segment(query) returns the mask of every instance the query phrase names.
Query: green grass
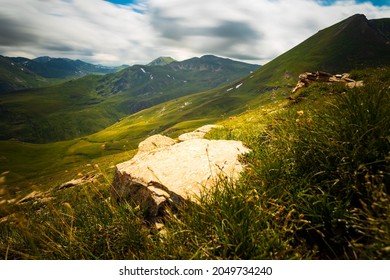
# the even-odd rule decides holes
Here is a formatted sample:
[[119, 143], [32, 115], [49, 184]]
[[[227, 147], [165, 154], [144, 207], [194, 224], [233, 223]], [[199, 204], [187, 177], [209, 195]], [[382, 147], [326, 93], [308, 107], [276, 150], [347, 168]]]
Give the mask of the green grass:
[[[153, 222], [143, 219], [142, 208], [123, 204], [118, 205], [110, 200], [109, 189], [113, 173], [99, 167], [90, 167], [104, 173], [99, 182], [82, 187], [57, 192], [53, 190], [54, 198], [50, 203], [38, 203], [15, 206], [7, 212], [16, 213], [8, 222], [0, 223], [0, 246], [1, 258], [16, 259], [388, 259], [390, 255], [389, 161], [390, 141], [389, 96], [388, 80], [377, 80], [360, 89], [349, 89], [324, 85], [312, 85], [299, 93], [304, 96], [298, 104], [290, 104], [286, 101], [269, 102], [220, 122], [225, 128], [214, 130], [208, 134], [208, 138], [242, 140], [253, 151], [242, 159], [247, 168], [238, 182], [223, 180], [199, 198], [199, 203], [181, 205], [177, 211], [158, 221], [165, 224], [162, 232], [156, 229]], [[183, 123], [172, 126], [178, 131], [198, 122]], [[83, 150], [86, 142], [81, 142], [70, 148]], [[365, 75], [375, 76], [375, 71], [389, 71], [378, 69], [366, 71]]]

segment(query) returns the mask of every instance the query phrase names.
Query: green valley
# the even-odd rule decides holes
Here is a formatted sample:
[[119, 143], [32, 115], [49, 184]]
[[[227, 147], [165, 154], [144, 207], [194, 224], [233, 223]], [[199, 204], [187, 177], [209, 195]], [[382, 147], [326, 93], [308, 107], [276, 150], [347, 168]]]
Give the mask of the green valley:
[[257, 66], [211, 56], [205, 56], [163, 66], [146, 66], [136, 65], [125, 69], [119, 72], [102, 76], [95, 76], [91, 75], [49, 87], [6, 93], [2, 94], [0, 100], [0, 127], [4, 133], [0, 134], [3, 140], [14, 138], [24, 142], [44, 143], [71, 139], [96, 132], [113, 124], [124, 117], [141, 110], [176, 98], [216, 87], [244, 76], [259, 67]]

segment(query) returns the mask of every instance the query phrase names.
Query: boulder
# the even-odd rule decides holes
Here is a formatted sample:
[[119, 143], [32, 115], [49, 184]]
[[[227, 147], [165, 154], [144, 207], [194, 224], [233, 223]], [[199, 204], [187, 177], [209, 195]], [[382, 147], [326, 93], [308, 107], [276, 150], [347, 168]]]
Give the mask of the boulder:
[[141, 150], [130, 160], [117, 165], [115, 175], [111, 189], [112, 197], [118, 201], [125, 200], [144, 209], [146, 216], [153, 217], [162, 214], [167, 206], [173, 207], [185, 200], [196, 201], [196, 197], [200, 196], [202, 192], [213, 185], [222, 177], [226, 177], [230, 179], [237, 179], [244, 166], [239, 162], [239, 156], [250, 151], [239, 141], [195, 139], [185, 141], [167, 146], [160, 146], [148, 151]]

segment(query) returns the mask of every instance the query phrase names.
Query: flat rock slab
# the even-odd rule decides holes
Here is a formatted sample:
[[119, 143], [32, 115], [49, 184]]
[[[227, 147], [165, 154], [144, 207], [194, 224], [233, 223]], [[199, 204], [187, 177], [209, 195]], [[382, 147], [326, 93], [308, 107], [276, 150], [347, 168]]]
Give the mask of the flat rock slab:
[[[139, 152], [135, 157], [128, 161], [117, 165], [116, 173], [111, 190], [113, 197], [118, 200], [127, 200], [146, 209], [149, 216], [158, 216], [167, 204], [172, 206], [179, 203], [183, 200], [192, 200], [201, 194], [202, 190], [211, 186], [222, 176], [231, 179], [237, 179], [243, 167], [239, 160], [239, 156], [250, 151], [239, 141], [195, 139], [185, 141], [167, 146], [156, 145], [157, 148], [146, 152]], [[170, 142], [165, 139], [164, 143]], [[144, 141], [151, 142], [148, 139]]]

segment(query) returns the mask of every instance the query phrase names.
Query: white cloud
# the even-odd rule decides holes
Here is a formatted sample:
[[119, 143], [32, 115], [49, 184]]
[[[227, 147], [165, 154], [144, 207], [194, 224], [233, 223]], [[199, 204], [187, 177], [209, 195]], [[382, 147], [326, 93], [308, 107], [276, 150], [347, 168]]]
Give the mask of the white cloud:
[[103, 64], [146, 63], [158, 56], [169, 55], [179, 60], [208, 53], [256, 62], [263, 63], [286, 51], [321, 29], [357, 13], [363, 13], [369, 18], [381, 18], [390, 16], [390, 6], [376, 7], [369, 3], [357, 4], [353, 1], [338, 1], [330, 6], [323, 6], [314, 0], [144, 0], [140, 0], [137, 5], [117, 5], [101, 0], [1, 0], [0, 17], [0, 53], [6, 55], [24, 54], [31, 57], [43, 55], [70, 57]]

